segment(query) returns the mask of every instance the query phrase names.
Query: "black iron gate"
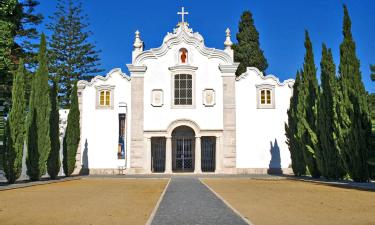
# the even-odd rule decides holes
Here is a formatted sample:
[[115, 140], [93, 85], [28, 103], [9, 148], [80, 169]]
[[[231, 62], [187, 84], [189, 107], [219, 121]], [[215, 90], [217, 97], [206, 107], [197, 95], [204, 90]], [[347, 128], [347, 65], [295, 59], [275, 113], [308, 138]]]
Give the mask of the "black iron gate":
[[165, 163], [166, 143], [166, 139], [162, 137], [154, 137], [156, 138], [151, 138], [151, 154], [152, 158], [151, 163], [152, 172], [161, 173], [165, 171]]
[[215, 168], [216, 150], [216, 137], [201, 137], [201, 160], [202, 172], [215, 172]]
[[194, 147], [195, 137], [190, 137], [186, 136], [180, 137], [176, 136], [172, 138], [173, 154], [173, 171], [180, 172], [190, 172], [194, 171]]

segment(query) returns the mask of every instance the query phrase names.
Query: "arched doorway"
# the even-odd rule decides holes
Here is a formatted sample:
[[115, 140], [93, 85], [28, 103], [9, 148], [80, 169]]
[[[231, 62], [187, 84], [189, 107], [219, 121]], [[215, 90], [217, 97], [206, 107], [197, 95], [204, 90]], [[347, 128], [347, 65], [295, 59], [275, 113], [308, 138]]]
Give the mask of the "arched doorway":
[[172, 168], [173, 172], [194, 172], [195, 148], [195, 133], [193, 129], [187, 126], [179, 126], [173, 130], [172, 135]]

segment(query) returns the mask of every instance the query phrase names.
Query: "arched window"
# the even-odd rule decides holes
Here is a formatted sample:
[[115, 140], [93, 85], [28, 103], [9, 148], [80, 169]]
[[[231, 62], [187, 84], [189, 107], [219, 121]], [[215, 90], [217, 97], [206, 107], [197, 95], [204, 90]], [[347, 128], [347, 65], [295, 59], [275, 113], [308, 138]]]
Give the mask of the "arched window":
[[274, 109], [275, 107], [275, 87], [272, 85], [266, 84], [256, 85], [257, 89], [257, 108], [264, 109]]
[[99, 105], [102, 106], [111, 106], [111, 91], [107, 90], [101, 90], [100, 93]]
[[188, 61], [188, 53], [187, 49], [183, 48], [181, 48], [179, 52], [179, 62], [182, 64], [186, 64]]
[[261, 96], [260, 103], [263, 105], [270, 105], [272, 104], [271, 95], [271, 90], [267, 89], [263, 89], [262, 91], [261, 89]]
[[176, 74], [174, 77], [174, 105], [192, 105], [192, 75], [188, 74]]

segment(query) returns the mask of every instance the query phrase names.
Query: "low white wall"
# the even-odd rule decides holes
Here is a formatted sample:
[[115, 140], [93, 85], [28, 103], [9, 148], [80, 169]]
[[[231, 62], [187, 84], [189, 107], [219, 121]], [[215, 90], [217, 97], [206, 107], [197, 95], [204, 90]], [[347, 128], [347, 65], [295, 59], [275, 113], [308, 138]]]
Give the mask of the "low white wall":
[[[277, 78], [271, 75], [265, 77], [255, 68], [248, 68], [247, 72], [238, 77], [236, 83], [236, 140], [237, 168], [287, 168], [291, 162], [290, 155], [287, 144], [285, 143], [286, 139], [284, 125], [287, 120], [287, 110], [289, 106], [292, 93], [293, 80], [288, 80], [281, 84]], [[256, 86], [262, 84], [275, 85], [275, 109], [257, 109], [257, 101]]]
[[[82, 93], [82, 102], [81, 115], [82, 119], [81, 130], [81, 152], [82, 162], [87, 161], [89, 169], [112, 169], [127, 165], [128, 168], [130, 160], [128, 154], [126, 155], [127, 163], [122, 159], [118, 159], [118, 139], [119, 127], [118, 114], [126, 112], [124, 107], [120, 107], [120, 105], [126, 104], [127, 108], [126, 122], [127, 130], [126, 144], [127, 152], [129, 152], [130, 144], [130, 135], [131, 107], [131, 98], [130, 81], [126, 75], [122, 74], [120, 70], [116, 69], [110, 72], [106, 77], [96, 77], [89, 83], [80, 81], [80, 85], [84, 86]], [[102, 85], [111, 85], [115, 86], [114, 90], [113, 109], [96, 109], [96, 87]], [[83, 160], [85, 156], [89, 160]]]

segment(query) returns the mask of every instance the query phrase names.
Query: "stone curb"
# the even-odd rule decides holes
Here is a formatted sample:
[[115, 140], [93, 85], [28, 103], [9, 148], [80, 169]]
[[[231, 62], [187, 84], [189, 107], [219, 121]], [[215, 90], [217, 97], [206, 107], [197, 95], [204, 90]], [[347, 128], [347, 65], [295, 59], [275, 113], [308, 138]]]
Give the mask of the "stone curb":
[[62, 178], [57, 180], [51, 180], [33, 181], [35, 182], [29, 181], [30, 182], [12, 184], [1, 186], [0, 187], [0, 191], [3, 191], [17, 189], [30, 187], [35, 186], [50, 184], [54, 183], [65, 182], [82, 179], [83, 178], [79, 176], [75, 176], [75, 177]]
[[337, 181], [321, 180], [312, 178], [294, 177], [288, 177], [285, 179], [296, 181], [306, 182], [324, 185], [340, 188], [352, 189], [364, 191], [368, 191], [375, 192], [375, 184], [374, 182], [364, 183], [360, 183], [348, 181]]

